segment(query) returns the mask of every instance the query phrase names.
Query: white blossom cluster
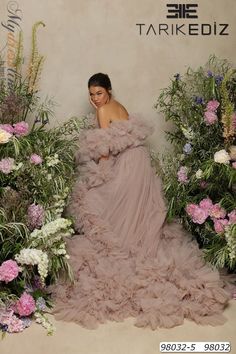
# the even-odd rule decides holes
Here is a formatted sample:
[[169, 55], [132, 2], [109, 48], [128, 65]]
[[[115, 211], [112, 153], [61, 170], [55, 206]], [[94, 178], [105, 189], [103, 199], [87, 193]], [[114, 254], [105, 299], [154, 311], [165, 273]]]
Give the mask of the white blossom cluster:
[[46, 159], [46, 164], [48, 167], [52, 167], [58, 164], [60, 161], [58, 157], [58, 154], [54, 154], [53, 156], [48, 156]]
[[72, 235], [74, 231], [71, 227], [71, 221], [63, 218], [59, 218], [55, 220], [44, 225], [40, 230], [36, 229], [31, 233], [30, 238], [30, 243], [31, 247], [42, 247], [47, 250], [49, 255], [52, 254], [56, 256], [64, 256], [67, 260], [70, 257], [67, 255], [64, 238]]
[[[63, 230], [67, 230], [71, 225], [71, 221], [67, 219], [63, 218], [59, 218], [55, 220], [48, 223], [43, 226], [40, 230], [36, 229], [30, 234], [30, 239], [46, 239], [55, 234], [58, 233]], [[68, 232], [73, 231], [72, 229], [69, 229]]]
[[233, 261], [236, 257], [236, 235], [235, 228], [233, 225], [231, 226], [226, 227], [225, 236], [227, 243], [229, 251], [229, 256], [231, 261]]
[[229, 164], [230, 159], [230, 155], [226, 152], [227, 151], [223, 149], [218, 151], [214, 154], [214, 161], [218, 163], [227, 164]]
[[26, 248], [21, 250], [19, 254], [15, 255], [15, 257], [16, 261], [20, 264], [31, 265], [37, 265], [39, 274], [42, 281], [44, 282], [44, 281], [48, 274], [48, 271], [49, 261], [47, 253], [46, 253], [41, 250], [33, 248]]
[[38, 311], [37, 310], [34, 314], [35, 320], [36, 318], [36, 323], [38, 323], [42, 325], [47, 331], [48, 336], [49, 335], [52, 335], [55, 330], [55, 327], [53, 325], [46, 316], [42, 313]]
[[48, 222], [55, 219], [60, 218], [65, 207], [66, 203], [66, 199], [68, 195], [69, 191], [69, 187], [65, 187], [63, 191], [62, 191], [60, 195], [58, 194], [55, 195], [54, 194], [52, 203], [50, 203], [50, 207], [46, 212], [46, 221]]

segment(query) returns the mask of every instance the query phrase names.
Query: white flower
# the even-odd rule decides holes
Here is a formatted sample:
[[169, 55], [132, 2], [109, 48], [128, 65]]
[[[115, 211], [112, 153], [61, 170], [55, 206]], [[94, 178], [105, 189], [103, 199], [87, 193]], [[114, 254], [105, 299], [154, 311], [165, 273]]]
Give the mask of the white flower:
[[186, 138], [186, 139], [190, 140], [193, 139], [194, 135], [193, 130], [191, 128], [187, 128], [187, 129], [183, 127], [181, 127], [183, 133]]
[[55, 220], [50, 222], [43, 226], [40, 230], [36, 229], [31, 233], [30, 238], [46, 238], [50, 235], [52, 235], [59, 232], [59, 231], [67, 229], [71, 224], [72, 223], [70, 220], [63, 218], [59, 218]]
[[199, 168], [195, 175], [197, 179], [201, 179], [203, 174], [203, 171], [200, 169]]
[[60, 161], [58, 158], [58, 154], [54, 154], [54, 156], [52, 157], [50, 156], [46, 158], [46, 163], [48, 167], [52, 167], [58, 164]]
[[15, 165], [14, 170], [16, 170], [16, 171], [20, 169], [23, 165], [23, 164], [21, 161], [19, 164]]
[[48, 273], [48, 268], [49, 262], [47, 254], [41, 250], [33, 248], [32, 249], [28, 248], [26, 248], [21, 250], [19, 254], [15, 255], [15, 258], [17, 262], [21, 264], [32, 265], [37, 265], [38, 267], [38, 271], [42, 281], [47, 277]]
[[226, 151], [226, 150], [223, 149], [219, 151], [214, 154], [214, 161], [218, 163], [228, 164], [230, 160], [230, 156], [229, 155]]
[[8, 142], [12, 136], [13, 135], [7, 132], [1, 128], [0, 129], [0, 144], [3, 144]]

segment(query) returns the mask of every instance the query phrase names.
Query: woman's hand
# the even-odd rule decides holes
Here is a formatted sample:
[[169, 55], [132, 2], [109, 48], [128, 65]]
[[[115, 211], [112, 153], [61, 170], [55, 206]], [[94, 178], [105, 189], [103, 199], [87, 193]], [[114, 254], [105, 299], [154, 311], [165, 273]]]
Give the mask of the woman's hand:
[[98, 108], [94, 102], [92, 100], [90, 94], [89, 96], [89, 101], [92, 106], [96, 109]]

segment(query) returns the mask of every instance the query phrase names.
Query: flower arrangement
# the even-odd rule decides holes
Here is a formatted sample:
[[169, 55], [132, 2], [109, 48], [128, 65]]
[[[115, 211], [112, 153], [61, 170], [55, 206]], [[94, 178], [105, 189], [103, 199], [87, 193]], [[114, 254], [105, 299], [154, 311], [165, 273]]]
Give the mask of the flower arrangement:
[[195, 70], [189, 68], [184, 75], [175, 75], [168, 88], [162, 90], [155, 107], [163, 113], [166, 120], [173, 122], [173, 129], [167, 133], [167, 139], [172, 143], [171, 150], [160, 158], [165, 195], [169, 204], [168, 213], [169, 220], [175, 217], [179, 218], [186, 229], [192, 233], [203, 248], [206, 259], [219, 268], [227, 267], [233, 272], [236, 268], [236, 200], [235, 196], [236, 188], [236, 71], [228, 61], [211, 56], [205, 65]]
[[53, 327], [45, 314], [51, 307], [50, 298], [46, 287], [56, 280], [61, 272], [65, 272], [66, 276], [73, 279], [66, 251], [66, 238], [72, 236], [73, 230], [71, 226], [72, 222], [62, 216], [74, 177], [74, 153], [78, 146], [78, 132], [88, 123], [85, 116], [81, 119], [73, 118], [61, 126], [51, 129], [46, 129], [50, 117], [53, 116], [52, 101], [48, 99], [40, 103], [39, 91], [37, 87], [44, 58], [38, 53], [36, 42], [36, 29], [44, 23], [38, 22], [33, 26], [31, 59], [28, 68], [27, 75], [24, 79], [21, 70], [23, 60], [20, 54], [22, 50], [22, 34], [19, 38], [17, 56], [15, 60], [15, 74], [14, 85], [7, 86], [7, 82], [1, 81], [0, 102], [0, 331], [12, 333], [21, 331], [28, 327], [33, 319], [42, 324], [47, 330], [49, 335], [53, 332]]

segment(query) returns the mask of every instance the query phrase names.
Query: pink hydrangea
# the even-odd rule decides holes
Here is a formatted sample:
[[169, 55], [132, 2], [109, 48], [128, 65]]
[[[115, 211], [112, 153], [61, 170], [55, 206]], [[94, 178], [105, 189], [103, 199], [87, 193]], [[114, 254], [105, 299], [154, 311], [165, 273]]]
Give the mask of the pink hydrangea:
[[204, 223], [207, 218], [209, 215], [208, 211], [200, 207], [196, 204], [190, 203], [191, 204], [187, 204], [186, 209], [185, 209], [187, 213], [191, 218], [194, 223], [196, 223], [200, 224]]
[[232, 165], [233, 168], [236, 169], [236, 162], [233, 162]]
[[0, 161], [0, 171], [5, 174], [9, 174], [14, 168], [15, 164], [15, 160], [12, 158], [5, 158], [1, 160]]
[[227, 226], [229, 222], [227, 219], [214, 219], [214, 229], [217, 234], [223, 233], [225, 230], [225, 226]]
[[3, 281], [7, 283], [11, 281], [17, 277], [19, 273], [20, 269], [17, 264], [16, 261], [12, 260], [6, 260], [8, 261], [4, 261], [0, 267], [0, 281]]
[[14, 315], [13, 311], [5, 311], [0, 313], [0, 323], [7, 326], [7, 332], [12, 333], [17, 333], [23, 331], [25, 327], [23, 321], [20, 319], [15, 315]]
[[208, 213], [207, 211], [203, 209], [198, 206], [194, 209], [192, 216], [192, 219], [194, 223], [201, 224], [203, 224], [207, 218], [208, 217]]
[[32, 154], [30, 157], [30, 162], [35, 165], [38, 165], [42, 163], [43, 159], [41, 158], [42, 157], [36, 154]]
[[211, 125], [215, 123], [218, 119], [216, 114], [215, 113], [215, 112], [210, 111], [206, 111], [204, 114], [204, 118], [205, 122], [207, 125]]
[[195, 210], [198, 206], [196, 204], [190, 203], [191, 204], [187, 204], [186, 209], [185, 209], [188, 215], [192, 217], [193, 214]]
[[26, 122], [23, 121], [19, 122], [13, 125], [14, 129], [14, 134], [18, 137], [27, 135], [29, 130], [29, 126], [27, 122]]
[[0, 128], [9, 133], [12, 134], [14, 133], [14, 129], [12, 125], [8, 124], [0, 124]]
[[228, 214], [229, 222], [231, 224], [236, 224], [236, 209], [233, 210], [233, 211]]
[[212, 200], [209, 198], [204, 198], [199, 204], [200, 207], [205, 210], [209, 213], [213, 205]]
[[33, 297], [25, 292], [24, 292], [16, 303], [16, 309], [17, 313], [21, 316], [28, 316], [32, 314], [35, 311], [36, 307], [35, 301]]
[[212, 218], [219, 219], [224, 219], [226, 215], [226, 213], [225, 209], [223, 209], [220, 205], [220, 204], [216, 203], [218, 204], [214, 204], [211, 209], [209, 213], [209, 214]]
[[27, 223], [28, 227], [32, 230], [41, 226], [42, 226], [44, 219], [44, 210], [42, 206], [41, 205], [37, 205], [33, 203], [28, 207], [27, 216]]
[[212, 100], [208, 102], [207, 105], [207, 110], [213, 112], [215, 112], [219, 106], [221, 104], [216, 100]]
[[189, 181], [187, 175], [187, 168], [185, 166], [181, 166], [177, 173], [178, 181], [182, 183], [187, 183]]

